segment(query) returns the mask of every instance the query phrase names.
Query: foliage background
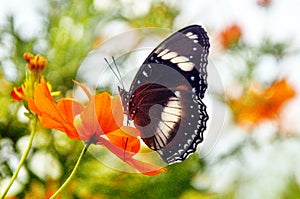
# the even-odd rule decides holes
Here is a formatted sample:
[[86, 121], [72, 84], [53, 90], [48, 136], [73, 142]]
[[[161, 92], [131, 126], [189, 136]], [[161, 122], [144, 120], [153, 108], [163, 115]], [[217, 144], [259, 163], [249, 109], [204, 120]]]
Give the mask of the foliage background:
[[[224, 88], [214, 88], [210, 85], [207, 101], [217, 100], [225, 111], [225, 118], [219, 122], [222, 130], [216, 146], [204, 157], [195, 154], [183, 163], [169, 166], [167, 172], [154, 177], [147, 177], [137, 174], [124, 173], [108, 168], [100, 163], [91, 155], [87, 154], [70, 186], [64, 192], [61, 198], [238, 198], [300, 198], [300, 128], [297, 117], [299, 113], [299, 53], [300, 31], [295, 21], [300, 16], [294, 8], [299, 6], [297, 1], [281, 2], [273, 0], [252, 0], [198, 1], [194, 0], [182, 1], [95, 0], [79, 1], [60, 0], [50, 1], [26, 0], [28, 1], [3, 1], [0, 10], [0, 137], [0, 190], [9, 179], [16, 166], [28, 139], [28, 122], [23, 115], [24, 108], [20, 104], [13, 101], [10, 94], [12, 88], [21, 84], [25, 75], [25, 63], [23, 59], [23, 52], [39, 53], [46, 57], [49, 63], [44, 72], [46, 79], [52, 83], [53, 89], [62, 91], [61, 96], [69, 95], [73, 88], [72, 79], [78, 79], [77, 70], [88, 53], [106, 40], [124, 31], [139, 28], [152, 27], [176, 30], [184, 26], [195, 23], [203, 25], [208, 32], [212, 43], [209, 67], [216, 67]], [[82, 143], [69, 140], [64, 134], [40, 128], [30, 155], [10, 193], [11, 198], [46, 198], [55, 191], [68, 175], [74, 165], [82, 147]], [[263, 114], [256, 115], [257, 120], [243, 123], [243, 118], [237, 110], [246, 110], [244, 114], [249, 115], [253, 114], [250, 104], [260, 104], [255, 110], [259, 111], [266, 103], [260, 100], [268, 88], [279, 98], [278, 106], [272, 106], [276, 97], [267, 98], [268, 110], [275, 116], [269, 117]], [[285, 80], [295, 93], [290, 99], [286, 95], [289, 91], [283, 89], [277, 90], [272, 86], [281, 79]], [[251, 95], [248, 91], [260, 90], [260, 95]], [[165, 38], [165, 33], [151, 36]], [[209, 110], [218, 109], [209, 104]], [[236, 30], [229, 29], [236, 25]]]

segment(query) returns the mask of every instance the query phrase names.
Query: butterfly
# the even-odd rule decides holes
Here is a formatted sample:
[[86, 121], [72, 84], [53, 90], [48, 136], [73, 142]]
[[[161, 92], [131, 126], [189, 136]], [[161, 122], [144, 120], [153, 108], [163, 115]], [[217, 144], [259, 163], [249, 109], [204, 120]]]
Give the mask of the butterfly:
[[127, 114], [129, 120], [133, 121], [134, 125], [141, 133], [141, 137], [144, 143], [151, 149], [157, 152], [166, 163], [170, 164], [184, 161], [188, 156], [196, 151], [197, 145], [203, 141], [203, 133], [206, 129], [206, 124], [209, 117], [206, 110], [206, 106], [202, 100], [208, 85], [207, 82], [207, 69], [209, 49], [210, 45], [208, 36], [205, 30], [199, 25], [190, 25], [174, 33], [157, 46], [149, 55], [139, 69], [131, 84], [129, 91], [119, 87], [119, 91], [124, 109], [125, 114]]

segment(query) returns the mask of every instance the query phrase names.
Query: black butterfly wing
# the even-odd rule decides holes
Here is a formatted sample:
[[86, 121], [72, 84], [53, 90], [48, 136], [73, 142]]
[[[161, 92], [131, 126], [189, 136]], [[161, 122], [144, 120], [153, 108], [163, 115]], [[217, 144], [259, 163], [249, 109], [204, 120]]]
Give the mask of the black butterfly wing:
[[208, 117], [204, 103], [201, 100], [204, 96], [207, 86], [207, 73], [206, 69], [209, 46], [209, 40], [207, 34], [201, 26], [193, 25], [182, 29], [170, 36], [151, 52], [142, 65], [136, 75], [129, 90], [128, 103], [127, 107], [129, 116], [133, 120], [135, 125], [140, 131], [143, 140], [148, 147], [158, 152], [165, 162], [169, 164], [176, 162], [185, 160], [188, 156], [196, 150], [197, 146], [203, 139], [203, 133], [206, 128], [206, 124]]
[[[205, 92], [207, 88], [207, 69], [209, 49], [210, 46], [209, 39], [205, 30], [201, 26], [197, 25], [191, 25], [180, 30], [176, 32], [170, 36], [155, 48], [144, 61], [143, 65], [145, 65], [153, 63], [157, 63], [168, 66], [182, 73], [186, 79], [191, 80], [190, 83], [193, 89], [195, 89], [195, 93], [199, 95], [201, 99], [204, 97]], [[143, 74], [144, 68], [140, 67], [135, 79], [133, 80], [132, 85], [130, 90], [133, 90], [138, 80], [143, 81], [140, 75]], [[148, 80], [147, 76], [144, 81]]]

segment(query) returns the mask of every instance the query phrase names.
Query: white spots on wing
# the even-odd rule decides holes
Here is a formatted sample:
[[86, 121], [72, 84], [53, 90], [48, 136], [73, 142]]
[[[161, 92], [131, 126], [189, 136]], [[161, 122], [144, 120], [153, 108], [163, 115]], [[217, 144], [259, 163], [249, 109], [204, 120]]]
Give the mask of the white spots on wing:
[[189, 141], [189, 140], [186, 141], [189, 143], [185, 144], [183, 148], [186, 149], [190, 146]]
[[188, 37], [193, 35], [193, 33], [191, 32], [187, 32], [189, 33], [186, 33], [187, 38]]
[[[180, 56], [172, 57], [176, 54], [172, 52], [171, 52], [167, 54], [166, 53], [165, 58], [170, 58], [172, 63], [177, 64], [177, 65], [181, 70], [186, 71], [191, 71], [193, 68], [195, 64], [194, 63], [189, 61], [189, 58], [188, 58], [184, 56]], [[164, 58], [163, 56], [162, 58]]]
[[[158, 53], [157, 57], [159, 57], [163, 60], [170, 60], [170, 62], [177, 65], [181, 70], [186, 71], [190, 71], [194, 69], [195, 64], [189, 60], [193, 58], [192, 54], [188, 57], [184, 56], [180, 56], [177, 52], [171, 51], [169, 49], [165, 49], [163, 50], [160, 48], [155, 51], [155, 53]], [[198, 43], [198, 35], [195, 34], [191, 32], [187, 32], [189, 33], [186, 33], [186, 36], [194, 41], [194, 43]], [[197, 48], [195, 47], [191, 50], [196, 51], [197, 51]], [[147, 77], [146, 74], [145, 76]], [[157, 61], [156, 59], [155, 61]]]
[[193, 34], [187, 37], [191, 38], [189, 39], [198, 39], [198, 36], [195, 34]]
[[[194, 69], [195, 64], [189, 60], [195, 58], [191, 55], [188, 57], [184, 56], [180, 56], [177, 52], [173, 51], [170, 51], [170, 49], [166, 49], [162, 50], [161, 48], [159, 49], [158, 49], [154, 52], [158, 53], [157, 57], [159, 57], [163, 60], [170, 60], [170, 62], [177, 65], [181, 70], [186, 71], [190, 71]], [[185, 34], [187, 35], [186, 36], [194, 41], [194, 43], [198, 43], [198, 35], [191, 33], [193, 32], [189, 32]], [[195, 47], [191, 49], [194, 51], [196, 51], [199, 50]], [[158, 63], [159, 63], [158, 60], [154, 60]]]
[[[175, 91], [174, 95], [175, 94], [178, 98], [181, 96], [179, 91]], [[171, 97], [171, 99], [172, 99], [172, 98]]]
[[185, 151], [186, 150], [180, 149], [178, 151], [179, 154], [183, 154]]
[[168, 53], [162, 56], [161, 58], [164, 60], [168, 60], [178, 56], [179, 55], [175, 52], [168, 52]]
[[186, 36], [190, 39], [192, 39], [194, 43], [198, 43], [198, 39], [197, 41], [198, 37], [199, 36], [191, 32], [187, 32], [189, 33], [186, 33]]
[[178, 63], [178, 66], [181, 70], [186, 71], [191, 71], [194, 67], [195, 64], [191, 62], [186, 62], [184, 63]]
[[192, 140], [194, 140], [195, 139], [198, 132], [198, 129], [197, 132], [194, 133], [196, 134], [192, 134]]
[[192, 76], [190, 77], [191, 81], [194, 81], [196, 79], [194, 78], [196, 77]]
[[164, 55], [169, 52], [169, 49], [165, 49], [157, 55], [159, 56], [157, 57], [160, 57]]
[[189, 147], [192, 143], [194, 141], [192, 140], [194, 139], [188, 139], [187, 141]]
[[148, 75], [145, 70], [144, 72], [143, 70], [142, 74], [146, 77], [148, 77]]
[[141, 83], [139, 79], [137, 82], [139, 85]]
[[190, 59], [184, 56], [178, 56], [172, 59], [171, 60], [172, 63], [177, 63], [186, 62], [190, 61], [188, 60]]

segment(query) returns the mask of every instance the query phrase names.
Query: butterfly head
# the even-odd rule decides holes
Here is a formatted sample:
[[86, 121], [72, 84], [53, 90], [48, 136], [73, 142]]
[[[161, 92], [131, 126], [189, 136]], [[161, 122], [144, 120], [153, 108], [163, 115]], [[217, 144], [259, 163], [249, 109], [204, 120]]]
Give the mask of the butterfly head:
[[123, 107], [124, 107], [124, 112], [127, 116], [129, 112], [128, 113], [128, 108], [129, 94], [125, 89], [118, 86], [119, 95], [120, 95]]

